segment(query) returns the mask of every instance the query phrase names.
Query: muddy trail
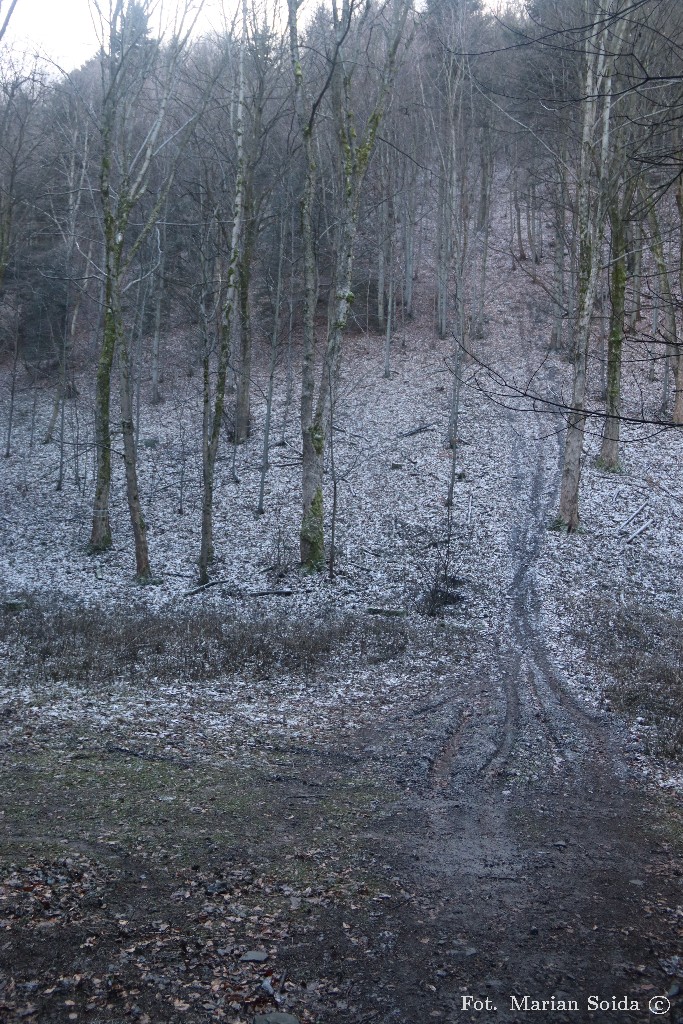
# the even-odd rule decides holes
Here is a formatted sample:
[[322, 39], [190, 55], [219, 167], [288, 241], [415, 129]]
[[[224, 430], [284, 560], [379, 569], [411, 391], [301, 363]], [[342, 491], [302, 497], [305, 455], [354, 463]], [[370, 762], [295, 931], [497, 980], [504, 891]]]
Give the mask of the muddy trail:
[[[542, 608], [535, 582], [536, 560], [557, 499], [561, 437], [556, 424], [540, 416], [521, 430], [511, 416], [502, 424], [515, 459], [506, 500], [509, 520], [509, 587], [501, 595], [494, 628], [482, 637], [466, 673], [453, 684], [460, 711], [450, 724], [422, 782], [376, 837], [398, 858], [403, 885], [415, 896], [395, 917], [384, 916], [381, 949], [370, 940], [382, 970], [358, 983], [366, 994], [374, 989], [383, 1008], [365, 1019], [402, 1022], [495, 1020], [511, 1024], [531, 1018], [552, 1021], [639, 1021], [658, 1018], [683, 1022], [680, 866], [666, 806], [639, 789], [620, 753], [619, 739], [608, 714], [590, 711], [569, 693], [544, 646]], [[387, 987], [393, 993], [388, 1010]]]

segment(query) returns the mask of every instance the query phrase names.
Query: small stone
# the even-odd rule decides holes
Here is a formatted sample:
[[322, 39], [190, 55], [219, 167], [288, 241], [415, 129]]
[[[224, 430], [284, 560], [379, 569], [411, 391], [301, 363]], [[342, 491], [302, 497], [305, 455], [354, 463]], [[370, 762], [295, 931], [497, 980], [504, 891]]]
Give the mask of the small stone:
[[640, 887], [644, 886], [645, 882], [639, 879], [630, 879], [629, 884]]
[[222, 881], [217, 881], [207, 886], [206, 889], [207, 893], [212, 894], [226, 894], [229, 890], [228, 884]]
[[269, 957], [266, 951], [253, 950], [252, 951], [248, 951], [240, 958], [240, 962], [247, 962], [262, 963]]
[[254, 1016], [253, 1024], [299, 1024], [298, 1018], [290, 1014], [278, 1011], [273, 1011], [266, 1014]]
[[535, 926], [531, 926], [529, 930], [529, 934], [533, 936], [539, 935], [538, 934], [538, 928]]
[[564, 849], [567, 847], [567, 843], [564, 841], [560, 840], [555, 842], [552, 845], [559, 849]]
[[675, 997], [679, 995], [681, 991], [681, 987], [676, 983], [674, 983], [669, 990], [667, 994], [671, 998]]

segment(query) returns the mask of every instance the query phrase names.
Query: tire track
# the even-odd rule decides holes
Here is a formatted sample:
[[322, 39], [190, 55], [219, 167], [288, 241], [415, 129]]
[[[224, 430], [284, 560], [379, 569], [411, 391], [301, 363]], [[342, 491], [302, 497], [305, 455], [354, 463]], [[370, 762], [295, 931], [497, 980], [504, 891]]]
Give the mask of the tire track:
[[[574, 768], [589, 755], [594, 769], [596, 764], [613, 767], [613, 757], [606, 744], [604, 722], [569, 692], [552, 662], [544, 643], [540, 601], [534, 577], [553, 503], [556, 499], [560, 481], [561, 438], [557, 432], [545, 430], [542, 415], [537, 413], [532, 428], [520, 435], [507, 418], [508, 437], [513, 433], [514, 464], [509, 494], [511, 514], [525, 519], [511, 528], [509, 543], [512, 564], [506, 621], [496, 635], [491, 637], [492, 651], [484, 668], [500, 684], [500, 710], [492, 727], [485, 709], [459, 720], [431, 765], [428, 780], [430, 789], [443, 792], [447, 785], [479, 780], [491, 785], [503, 778], [518, 752], [523, 756], [523, 748], [529, 748], [537, 762], [545, 760], [556, 773], [562, 766]], [[514, 485], [525, 467], [533, 467], [526, 493]], [[555, 452], [549, 452], [548, 436], [555, 437]], [[552, 456], [552, 470], [547, 464]]]

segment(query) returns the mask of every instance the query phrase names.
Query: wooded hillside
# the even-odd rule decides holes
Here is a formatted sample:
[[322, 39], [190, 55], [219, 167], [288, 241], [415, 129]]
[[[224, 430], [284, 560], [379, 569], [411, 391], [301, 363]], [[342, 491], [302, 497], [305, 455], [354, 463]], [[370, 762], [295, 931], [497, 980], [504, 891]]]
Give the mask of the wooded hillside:
[[[212, 582], [232, 513], [223, 478], [236, 479], [237, 449], [259, 432], [260, 478], [255, 514], [281, 499], [268, 474], [274, 457], [299, 465], [299, 560], [310, 569], [334, 572], [337, 502], [346, 469], [334, 460], [341, 373], [355, 380], [348, 338], [381, 348], [383, 377], [391, 381], [395, 349], [417, 317], [451, 347], [445, 363], [452, 473], [443, 498], [451, 509], [457, 477], [458, 416], [466, 374], [502, 405], [556, 409], [567, 422], [557, 524], [571, 531], [579, 525], [581, 472], [587, 417], [601, 435], [600, 465], [613, 472], [620, 468], [624, 373], [650, 393], [656, 380], [660, 400], [627, 412], [626, 419], [660, 431], [683, 423], [683, 361], [679, 339], [683, 295], [682, 18], [674, 0], [538, 0], [494, 14], [479, 0], [433, 0], [417, 11], [405, 0], [360, 6], [350, 0], [309, 10], [243, 4], [223, 34], [203, 38], [195, 31], [196, 5], [180, 11], [156, 39], [148, 0], [92, 6], [101, 35], [101, 51], [80, 69], [61, 76], [4, 48], [1, 61], [0, 180], [0, 309], [6, 458], [27, 458], [19, 410], [31, 406], [30, 446], [48, 445], [51, 458], [39, 462], [80, 519], [90, 507], [88, 537], [78, 536], [95, 556], [109, 550], [123, 528], [111, 518], [112, 488], [126, 487], [131, 574], [152, 581], [168, 568], [150, 545], [153, 465], [160, 455], [143, 426], [151, 406], [179, 430], [173, 505], [200, 525], [191, 541], [199, 586]], [[510, 377], [487, 358], [486, 341], [497, 328], [492, 316], [492, 254], [504, 255], [518, 271], [519, 287], [548, 325], [545, 348], [572, 362], [572, 384], [560, 394]], [[598, 399], [590, 398], [588, 368], [599, 380]], [[365, 433], [357, 439], [358, 459], [374, 439]], [[495, 211], [508, 222], [491, 234]], [[298, 440], [288, 431], [300, 419]]]

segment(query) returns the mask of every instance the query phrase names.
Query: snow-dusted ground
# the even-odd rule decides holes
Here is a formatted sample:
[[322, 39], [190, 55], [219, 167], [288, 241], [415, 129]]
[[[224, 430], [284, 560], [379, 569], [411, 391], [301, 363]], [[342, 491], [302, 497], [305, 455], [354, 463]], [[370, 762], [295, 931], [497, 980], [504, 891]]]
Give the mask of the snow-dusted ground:
[[[201, 409], [198, 378], [175, 373], [168, 353], [164, 404], [154, 408], [143, 402], [139, 446], [141, 487], [156, 585], [137, 586], [121, 464], [116, 464], [111, 504], [115, 547], [97, 559], [87, 555], [93, 474], [91, 373], [79, 375], [79, 397], [68, 410], [65, 483], [57, 492], [58, 442], [40, 443], [49, 419], [51, 393], [30, 389], [20, 374], [11, 455], [0, 464], [0, 589], [5, 598], [28, 594], [44, 602], [106, 609], [114, 618], [121, 607], [175, 614], [210, 606], [230, 620], [283, 616], [287, 621], [312, 622], [377, 606], [403, 611], [412, 638], [411, 657], [371, 666], [361, 659], [331, 657], [327, 672], [313, 681], [283, 671], [274, 679], [246, 677], [190, 686], [182, 680], [119, 685], [94, 694], [67, 679], [48, 682], [9, 673], [4, 697], [21, 712], [16, 730], [83, 721], [84, 728], [109, 729], [166, 747], [204, 741], [214, 751], [243, 744], [242, 754], [285, 735], [312, 740], [321, 732], [352, 730], [442, 691], [450, 653], [465, 634], [476, 648], [477, 636], [493, 637], [510, 601], [515, 531], [526, 523], [533, 467], [542, 459], [549, 525], [555, 499], [563, 424], [561, 415], [504, 408], [520, 404], [492, 399], [479, 360], [521, 385], [533, 378], [538, 393], [569, 396], [569, 365], [545, 353], [549, 327], [544, 294], [502, 254], [491, 256], [487, 332], [464, 371], [449, 574], [457, 578], [463, 602], [448, 613], [442, 630], [420, 613], [421, 600], [435, 580], [447, 533], [446, 505], [451, 455], [446, 443], [451, 385], [451, 344], [434, 339], [427, 293], [415, 320], [396, 331], [390, 379], [383, 379], [383, 338], [349, 338], [333, 438], [339, 493], [335, 581], [303, 575], [296, 565], [300, 478], [297, 394], [289, 412], [285, 446], [272, 447], [264, 516], [256, 515], [262, 443], [264, 379], [255, 376], [252, 440], [235, 451], [226, 443], [219, 466], [215, 497], [216, 585], [192, 597], [199, 546]], [[680, 473], [683, 432], [624, 425], [623, 472], [609, 475], [596, 467], [600, 424], [590, 419], [581, 497], [583, 531], [569, 538], [550, 529], [543, 534], [534, 571], [546, 643], [563, 679], [587, 702], [600, 705], [606, 679], [590, 666], [576, 640], [576, 628], [616, 601], [674, 613], [681, 610], [683, 485]], [[626, 361], [624, 412], [655, 414], [662, 382], [648, 383], [640, 363]], [[664, 783], [682, 786], [683, 775], [638, 753], [640, 769]], [[281, 370], [271, 438], [279, 440], [284, 413]], [[9, 374], [6, 368], [0, 384], [7, 423]], [[638, 752], [641, 724], [634, 724], [629, 742]], [[265, 590], [291, 590], [291, 596], [254, 596]], [[0, 640], [0, 653], [11, 667], [13, 651]]]

